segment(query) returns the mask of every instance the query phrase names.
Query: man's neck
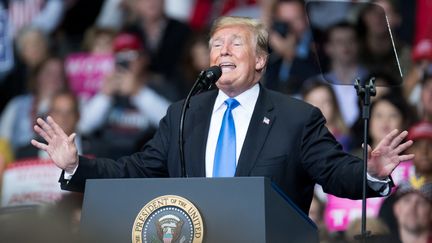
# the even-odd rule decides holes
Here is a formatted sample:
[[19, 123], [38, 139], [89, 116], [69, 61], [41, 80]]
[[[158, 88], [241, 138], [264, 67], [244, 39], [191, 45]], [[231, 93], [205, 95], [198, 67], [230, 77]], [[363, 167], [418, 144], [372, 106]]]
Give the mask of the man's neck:
[[331, 70], [339, 81], [344, 84], [351, 84], [358, 75], [359, 68], [357, 64], [355, 63], [348, 63], [344, 64], [338, 63], [333, 63], [332, 68], [332, 70]]

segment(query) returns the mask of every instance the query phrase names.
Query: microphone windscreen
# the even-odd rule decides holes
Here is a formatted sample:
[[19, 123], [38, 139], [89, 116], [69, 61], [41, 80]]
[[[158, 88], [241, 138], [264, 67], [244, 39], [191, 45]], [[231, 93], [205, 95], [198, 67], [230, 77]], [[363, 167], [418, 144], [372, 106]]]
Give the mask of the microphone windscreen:
[[221, 76], [222, 75], [222, 71], [220, 67], [215, 65], [211, 67], [206, 70], [206, 74], [205, 75], [207, 79], [210, 79], [208, 80], [212, 82], [210, 83], [215, 83]]

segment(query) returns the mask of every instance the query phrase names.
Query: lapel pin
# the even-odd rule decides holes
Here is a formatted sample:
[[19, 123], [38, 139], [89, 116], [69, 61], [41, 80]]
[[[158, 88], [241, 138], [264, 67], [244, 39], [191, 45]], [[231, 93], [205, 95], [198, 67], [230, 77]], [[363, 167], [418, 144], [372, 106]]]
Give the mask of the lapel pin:
[[270, 119], [266, 117], [264, 117], [263, 122], [264, 123], [268, 125], [269, 125], [270, 121]]

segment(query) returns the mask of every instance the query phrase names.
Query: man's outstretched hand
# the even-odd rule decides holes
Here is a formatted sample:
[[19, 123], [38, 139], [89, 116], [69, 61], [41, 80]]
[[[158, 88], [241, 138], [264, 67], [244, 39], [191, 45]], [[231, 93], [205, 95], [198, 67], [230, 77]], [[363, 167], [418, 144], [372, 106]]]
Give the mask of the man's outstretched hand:
[[74, 142], [76, 135], [75, 133], [68, 136], [64, 131], [52, 118], [53, 117], [48, 116], [46, 121], [40, 118], [37, 119], [37, 123], [34, 127], [35, 132], [41, 136], [46, 142], [46, 144], [37, 141], [33, 139], [31, 141], [32, 145], [38, 148], [47, 152], [55, 164], [60, 168], [67, 172], [72, 173], [78, 165], [78, 155], [77, 148]]
[[384, 179], [388, 177], [400, 162], [414, 159], [414, 154], [408, 154], [400, 155], [403, 151], [410, 147], [414, 142], [410, 140], [401, 144], [401, 143], [405, 138], [408, 134], [408, 132], [404, 131], [400, 133], [397, 129], [395, 129], [384, 137], [379, 143], [376, 148], [372, 150], [368, 145], [368, 171], [369, 175], [378, 179]]

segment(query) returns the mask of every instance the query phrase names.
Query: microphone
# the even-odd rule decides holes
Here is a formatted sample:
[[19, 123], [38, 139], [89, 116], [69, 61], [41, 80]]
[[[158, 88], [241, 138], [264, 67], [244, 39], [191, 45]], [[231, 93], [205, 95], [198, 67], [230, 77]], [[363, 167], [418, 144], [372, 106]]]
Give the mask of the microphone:
[[196, 92], [191, 92], [194, 94], [197, 92], [208, 89], [221, 77], [222, 73], [222, 71], [220, 67], [215, 65], [201, 72], [197, 80], [196, 86], [192, 90]]
[[218, 66], [213, 66], [205, 70], [201, 71], [197, 79], [189, 93], [183, 103], [180, 119], [179, 126], [179, 147], [180, 163], [180, 167], [181, 177], [188, 177], [186, 170], [186, 165], [184, 151], [184, 123], [186, 115], [186, 112], [189, 107], [189, 103], [192, 96], [204, 90], [208, 90], [222, 75], [222, 69]]

